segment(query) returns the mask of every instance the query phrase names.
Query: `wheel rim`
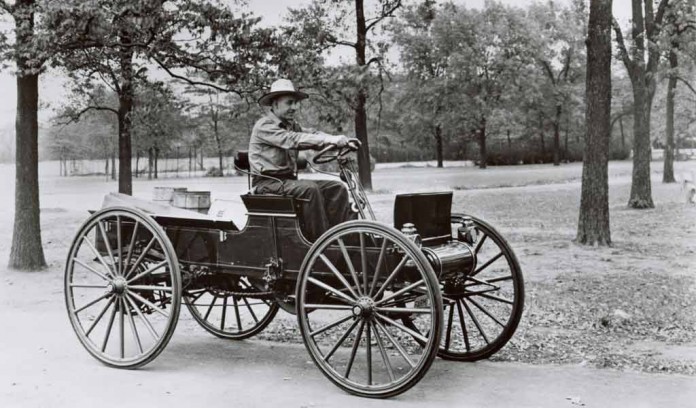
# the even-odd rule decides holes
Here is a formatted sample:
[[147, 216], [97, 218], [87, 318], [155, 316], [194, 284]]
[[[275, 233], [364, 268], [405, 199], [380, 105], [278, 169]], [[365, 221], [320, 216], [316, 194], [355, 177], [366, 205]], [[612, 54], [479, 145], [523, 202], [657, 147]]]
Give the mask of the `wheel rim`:
[[524, 299], [524, 287], [521, 269], [513, 251], [507, 242], [494, 228], [484, 221], [471, 217], [478, 232], [478, 239], [473, 246], [476, 258], [476, 266], [472, 272], [459, 274], [455, 283], [451, 280], [443, 282], [444, 325], [439, 354], [442, 358], [466, 361], [474, 361], [490, 357], [507, 343], [515, 332], [522, 314]]
[[[348, 392], [367, 397], [388, 397], [402, 393], [417, 383], [427, 371], [435, 356], [441, 328], [442, 306], [438, 284], [430, 266], [418, 248], [397, 231], [377, 223], [366, 221], [353, 221], [335, 227], [318, 240], [305, 258], [298, 283], [298, 319], [304, 342], [316, 364], [331, 381]], [[409, 316], [411, 323], [408, 327], [399, 320]]]
[[181, 290], [178, 265], [173, 248], [161, 228], [147, 216], [130, 209], [107, 209], [94, 214], [83, 224], [73, 241], [66, 264], [65, 279], [65, 297], [68, 314], [74, 330], [83, 346], [96, 358], [107, 365], [130, 368], [141, 366], [155, 358], [165, 347], [174, 331], [178, 318]]
[[[240, 278], [234, 278], [232, 290], [223, 290], [212, 288], [207, 288], [188, 291], [185, 295], [185, 303], [192, 316], [204, 329], [218, 337], [237, 340], [248, 338], [260, 332], [271, 322], [278, 311], [278, 306], [273, 300], [253, 296], [253, 292], [261, 292], [250, 283], [247, 277]], [[246, 292], [251, 292], [249, 296], [239, 295]]]

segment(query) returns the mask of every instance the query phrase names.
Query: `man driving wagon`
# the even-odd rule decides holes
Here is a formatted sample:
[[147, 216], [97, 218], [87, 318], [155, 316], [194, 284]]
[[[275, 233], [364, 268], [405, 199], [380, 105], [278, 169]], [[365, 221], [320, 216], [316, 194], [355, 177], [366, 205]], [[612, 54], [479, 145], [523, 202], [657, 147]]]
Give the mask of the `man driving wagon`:
[[296, 121], [295, 116], [300, 102], [309, 96], [305, 93], [297, 91], [291, 81], [286, 79], [277, 79], [271, 86], [270, 91], [261, 97], [258, 102], [262, 106], [270, 108], [269, 112], [257, 121], [253, 128], [249, 144], [249, 158], [253, 187], [256, 193], [265, 193], [289, 195], [303, 200], [303, 213], [307, 215], [304, 219], [306, 232], [308, 240], [313, 241], [329, 228], [347, 220], [355, 218], [355, 213], [351, 212], [347, 189], [339, 180], [297, 180], [297, 159], [299, 150], [320, 149], [328, 145], [334, 145], [338, 148], [346, 147], [350, 144], [359, 145], [358, 140], [341, 135], [333, 135], [316, 131], [306, 133]]

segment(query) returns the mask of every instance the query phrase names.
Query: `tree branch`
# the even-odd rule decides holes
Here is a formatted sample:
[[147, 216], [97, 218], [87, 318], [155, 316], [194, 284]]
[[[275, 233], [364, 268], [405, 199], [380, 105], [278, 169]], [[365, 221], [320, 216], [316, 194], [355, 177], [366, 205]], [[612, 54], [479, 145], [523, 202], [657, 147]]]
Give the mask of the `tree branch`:
[[386, 18], [394, 16], [393, 14], [402, 4], [401, 0], [399, 0], [388, 10], [383, 9], [381, 15], [377, 17], [371, 22], [366, 26], [365, 32], [369, 32], [373, 27]]
[[151, 56], [152, 59], [173, 78], [185, 81], [186, 82], [191, 85], [197, 86], [198, 85], [205, 86], [227, 93], [234, 93], [241, 97], [243, 95], [238, 91], [221, 87], [217, 85], [205, 82], [198, 81], [194, 81], [189, 78], [176, 74], [169, 69], [164, 63], [160, 61], [157, 57]]
[[61, 130], [69, 124], [78, 122], [82, 116], [87, 112], [91, 110], [104, 111], [109, 111], [117, 115], [118, 115], [118, 111], [113, 108], [102, 106], [89, 106], [76, 113], [72, 114], [67, 114], [59, 115], [58, 118], [63, 118], [68, 117], [71, 119], [66, 122], [60, 122], [57, 124], [62, 125]]
[[683, 78], [679, 76], [675, 76], [675, 78], [679, 81], [683, 83], [696, 95], [696, 90], [688, 81]]
[[616, 40], [619, 50], [619, 55], [627, 69], [632, 67], [632, 62], [627, 51], [624, 39], [623, 34], [619, 25], [615, 18], [612, 18], [612, 27], [614, 28]]

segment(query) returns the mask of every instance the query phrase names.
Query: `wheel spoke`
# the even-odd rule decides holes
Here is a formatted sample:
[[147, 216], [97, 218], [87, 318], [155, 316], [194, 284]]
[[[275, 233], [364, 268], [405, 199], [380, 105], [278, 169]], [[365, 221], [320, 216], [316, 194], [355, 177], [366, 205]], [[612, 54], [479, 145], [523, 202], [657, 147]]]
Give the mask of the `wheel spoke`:
[[375, 302], [375, 305], [378, 306], [395, 298], [405, 293], [410, 291], [415, 288], [425, 283], [423, 279], [420, 280], [412, 284], [397, 291], [390, 295], [385, 297], [377, 302]]
[[120, 215], [117, 215], [117, 248], [119, 261], [118, 264], [118, 274], [122, 276], [124, 272], [123, 269], [122, 245], [121, 238], [121, 219]]
[[73, 261], [78, 264], [95, 274], [101, 278], [106, 281], [110, 281], [110, 278], [109, 278], [83, 262], [79, 259], [74, 257]]
[[116, 264], [115, 260], [113, 256], [113, 252], [110, 246], [110, 241], [109, 243], [108, 237], [104, 228], [101, 219], [97, 223], [97, 224], [106, 248], [106, 250], [112, 263], [112, 268], [113, 276], [119, 275], [116, 269]]
[[74, 313], [77, 314], [82, 311], [93, 305], [103, 299], [111, 295], [111, 293], [104, 293], [102, 295], [90, 302], [75, 310]]
[[108, 321], [107, 327], [102, 344], [101, 351], [105, 352], [111, 332], [113, 325], [113, 324], [118, 307], [114, 302], [114, 307], [110, 316], [109, 323]]
[[129, 290], [150, 291], [157, 291], [172, 292], [172, 287], [167, 286], [147, 285], [129, 285], [128, 288]]
[[325, 325], [314, 331], [310, 333], [310, 336], [313, 337], [341, 324], [352, 318], [354, 316], [351, 314], [340, 318], [335, 321]]
[[132, 235], [128, 249], [127, 257], [125, 258], [125, 262], [123, 268], [123, 273], [125, 274], [127, 270], [129, 270], [130, 263], [130, 259], [132, 254], [132, 250], [135, 244], [136, 237], [138, 228], [139, 227], [139, 223], [136, 219], [134, 226], [133, 232]]
[[[353, 264], [348, 253], [344, 243], [342, 239], [338, 238], [337, 241], [339, 245], [341, 251], [352, 278], [358, 291], [358, 295], [363, 295], [359, 281], [358, 277]], [[353, 294], [354, 297], [359, 297], [354, 294]]]
[[[359, 237], [361, 253], [361, 263], [363, 278], [364, 289], [363, 293], [366, 294], [368, 293], [368, 274], [367, 259], [365, 243], [364, 234], [359, 233]], [[368, 334], [369, 332], [369, 325], [368, 327]]]
[[[372, 385], [372, 366], [371, 331], [371, 326], [368, 321], [368, 323], [366, 326], [366, 349], [367, 371], [368, 385]], [[367, 286], [365, 289], [367, 293]]]
[[483, 237], [479, 240], [475, 248], [475, 249], [474, 253], [477, 255], [483, 245], [484, 242], [488, 236], [488, 235], [484, 233]]
[[124, 336], [125, 338], [124, 327], [125, 327], [124, 323], [124, 316], [125, 312], [124, 311], [122, 298], [119, 298], [118, 306], [119, 312], [119, 325], [120, 347], [120, 354], [121, 358], [125, 358], [125, 341]]
[[381, 338], [377, 329], [377, 327], [374, 322], [370, 322], [374, 329], [375, 336], [377, 343], [381, 356], [386, 368], [391, 382], [394, 382], [394, 376], [393, 369], [390, 362], [388, 355], [384, 346]]
[[354, 303], [356, 299], [352, 299], [348, 296], [342, 292], [312, 277], [308, 277], [308, 282], [310, 282], [317, 286], [318, 286], [334, 294], [340, 298], [337, 300], [340, 300], [350, 304]]
[[141, 320], [143, 322], [155, 341], [159, 340], [159, 336], [155, 329], [146, 317], [142, 313], [140, 309], [131, 298], [127, 292], [125, 297], [130, 305], [134, 309]]
[[448, 351], [450, 346], [452, 329], [453, 329], [453, 324], [454, 306], [453, 304], [449, 304], [450, 308], [448, 318], [447, 329], [445, 341], [445, 351]]
[[258, 325], [259, 321], [245, 296], [241, 298], [242, 299], [250, 313], [256, 324], [257, 323]]
[[207, 321], [210, 314], [213, 308], [213, 306], [216, 302], [219, 296], [213, 295], [213, 299], [208, 308], [204, 317], [204, 321], [205, 319]]
[[477, 302], [471, 298], [467, 299], [475, 306], [491, 319], [496, 323], [505, 329], [505, 325], [501, 322], [486, 309], [483, 307]]
[[354, 341], [352, 348], [351, 353], [346, 369], [345, 373], [344, 378], [349, 378], [350, 372], [352, 368], [358, 347], [361, 339], [365, 324], [365, 320], [360, 318], [360, 326], [356, 335]]
[[242, 331], [243, 329], [241, 320], [240, 315], [237, 298], [233, 296], [233, 302], [235, 311], [235, 315], [237, 324], [239, 331]]
[[506, 276], [493, 278], [491, 279], [486, 279], [485, 282], [489, 283], [493, 283], [501, 281], [510, 280], [514, 279], [512, 275], [508, 275]]
[[134, 277], [127, 280], [127, 283], [130, 283], [139, 279], [167, 265], [169, 261], [165, 260], [161, 262], [137, 275]]
[[121, 301], [124, 308], [128, 317], [129, 325], [130, 325], [133, 336], [135, 339], [138, 346], [139, 351], [142, 355], [143, 349], [141, 341], [132, 315], [125, 299], [126, 298], [122, 298]]
[[471, 275], [472, 277], [475, 276], [494, 262], [502, 256], [504, 255], [502, 251], [490, 259], [485, 263], [476, 269]]
[[377, 307], [377, 311], [384, 313], [396, 313], [419, 314], [432, 314], [432, 310], [425, 308], [417, 308], [395, 307]]
[[460, 300], [457, 300], [456, 303], [460, 321], [460, 323], [463, 334], [466, 350], [468, 352], [470, 352], [470, 343], [464, 317], [463, 310], [461, 306]]
[[88, 337], [91, 332], [96, 326], [108, 309], [109, 307], [113, 302], [115, 298], [113, 297], [108, 301], [94, 320], [90, 326], [85, 332], [85, 336]]
[[498, 296], [492, 295], [485, 293], [481, 293], [476, 295], [479, 296], [489, 299], [508, 304], [513, 305], [514, 302], [512, 301]]
[[388, 286], [391, 282], [396, 276], [405, 264], [407, 262], [407, 258], [405, 255], [396, 267], [391, 273], [374, 296], [371, 297], [376, 298], [378, 298], [381, 294]]
[[397, 322], [390, 318], [379, 313], [376, 313], [377, 318], [378, 318], [403, 331], [410, 335], [416, 339], [424, 343], [428, 343], [428, 338], [419, 333]]
[[377, 319], [373, 321], [382, 331], [387, 337], [389, 341], [393, 344], [404, 360], [413, 368], [417, 365], [410, 359], [407, 353], [400, 344], [393, 337], [387, 330]]
[[306, 304], [304, 305], [305, 309], [313, 309], [334, 310], [351, 310], [353, 306], [349, 305], [343, 305], [323, 304]]
[[[114, 276], [111, 269], [101, 255], [90, 241], [87, 237], [86, 234], [83, 238], [83, 241], [87, 243], [89, 245], [88, 246], [106, 270], [109, 277], [113, 278]], [[85, 266], [87, 265], [80, 263], [86, 267], [88, 266]], [[75, 261], [79, 261], [76, 258]], [[94, 270], [90, 268], [90, 269], [94, 271]]]
[[70, 286], [72, 288], [87, 288], [106, 289], [107, 287], [107, 285], [87, 284], [77, 284], [71, 283]]
[[227, 302], [227, 297], [223, 297], [222, 316], [221, 315], [220, 330], [224, 332], [226, 317]]
[[134, 263], [131, 266], [128, 272], [124, 277], [127, 279], [137, 268], [156, 241], [156, 238], [157, 237], [153, 236]]
[[[350, 293], [354, 297], [351, 299], [346, 296], [347, 299], [350, 299], [351, 302], [359, 297], [345, 278], [336, 268], [327, 257], [323, 254], [321, 254], [320, 257], [325, 264], [332, 272]], [[342, 297], [344, 295], [341, 293]], [[314, 278], [309, 278], [312, 279]], [[359, 284], [358, 287], [359, 289]]]
[[137, 294], [138, 293], [130, 292], [129, 290], [128, 295], [130, 296], [151, 308], [166, 318], [169, 318], [169, 314], [151, 302]]
[[372, 294], [375, 290], [379, 275], [386, 251], [387, 242], [388, 242], [386, 238], [383, 238], [381, 247], [376, 266], [375, 271], [369, 292], [368, 291], [368, 296], [372, 296]]
[[487, 337], [478, 320], [469, 307], [466, 302], [462, 299], [461, 302], [466, 310], [467, 313], [470, 317], [474, 323], [478, 331], [479, 331], [483, 338], [486, 343], [487, 344], [491, 344], [490, 343]]
[[359, 319], [355, 319], [351, 325], [346, 331], [339, 339], [328, 353], [322, 357], [325, 362], [329, 362], [328, 361], [335, 352], [350, 334], [360, 321]]

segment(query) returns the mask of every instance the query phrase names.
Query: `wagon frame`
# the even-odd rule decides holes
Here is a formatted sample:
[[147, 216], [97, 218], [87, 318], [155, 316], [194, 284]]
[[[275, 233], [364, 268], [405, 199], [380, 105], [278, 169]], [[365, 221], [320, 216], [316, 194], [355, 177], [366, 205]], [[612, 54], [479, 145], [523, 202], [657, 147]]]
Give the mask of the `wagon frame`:
[[352, 149], [330, 146], [318, 154], [319, 161], [337, 160], [341, 179], [347, 183], [354, 209], [362, 218], [334, 226], [313, 243], [304, 239], [302, 203], [289, 196], [242, 194], [248, 218], [242, 230], [231, 221], [163, 213], [148, 213], [130, 205], [110, 207], [94, 212], [78, 230], [67, 256], [64, 285], [66, 306], [71, 324], [80, 342], [92, 356], [106, 365], [122, 368], [138, 368], [154, 360], [166, 346], [175, 330], [182, 302], [201, 327], [218, 337], [239, 340], [259, 334], [281, 309], [296, 314], [303, 341], [314, 362], [327, 378], [344, 390], [360, 396], [381, 398], [395, 396], [411, 388], [424, 376], [437, 355], [448, 360], [473, 361], [490, 357], [508, 342], [520, 321], [524, 300], [523, 276], [516, 256], [505, 239], [487, 222], [469, 215], [451, 212], [452, 192], [397, 195], [394, 212], [395, 228], [376, 221], [365, 193], [346, 154]]

